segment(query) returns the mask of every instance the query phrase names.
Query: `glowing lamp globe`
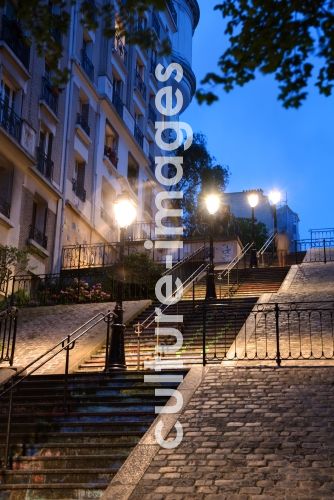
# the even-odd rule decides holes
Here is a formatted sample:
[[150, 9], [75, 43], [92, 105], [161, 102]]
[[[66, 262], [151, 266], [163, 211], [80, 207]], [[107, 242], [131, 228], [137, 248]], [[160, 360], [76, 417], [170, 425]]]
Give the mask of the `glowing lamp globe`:
[[125, 228], [131, 225], [135, 221], [137, 214], [136, 208], [130, 199], [123, 195], [120, 195], [116, 200], [114, 204], [114, 211], [115, 217], [117, 224], [120, 228]]
[[258, 205], [259, 201], [259, 195], [256, 193], [250, 193], [248, 196], [248, 202], [251, 208], [255, 208]]
[[216, 214], [219, 209], [220, 205], [220, 198], [218, 194], [211, 194], [207, 196], [206, 195], [205, 201], [206, 207], [209, 214], [212, 215]]
[[269, 198], [270, 202], [274, 205], [277, 205], [281, 200], [281, 194], [280, 192], [276, 190], [271, 190], [269, 194]]

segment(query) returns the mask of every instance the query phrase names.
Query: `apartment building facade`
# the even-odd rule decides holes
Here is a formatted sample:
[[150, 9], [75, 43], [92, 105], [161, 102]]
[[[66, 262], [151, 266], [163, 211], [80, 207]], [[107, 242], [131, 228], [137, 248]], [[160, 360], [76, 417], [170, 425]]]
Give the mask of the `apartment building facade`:
[[70, 245], [117, 242], [119, 237], [113, 214], [112, 205], [118, 193], [125, 192], [134, 200], [138, 208], [137, 222], [154, 222], [154, 196], [162, 187], [156, 183], [154, 172], [154, 156], [161, 153], [155, 147], [155, 121], [161, 119], [155, 108], [154, 99], [158, 88], [154, 73], [157, 62], [167, 65], [171, 61], [182, 64], [184, 74], [182, 90], [186, 107], [190, 102], [197, 84], [191, 68], [192, 37], [199, 19], [199, 10], [196, 0], [176, 0], [166, 2], [166, 10], [157, 12], [151, 11], [138, 18], [138, 25], [151, 26], [159, 40], [169, 37], [173, 51], [168, 56], [160, 57], [156, 49], [144, 50], [137, 46], [127, 45], [125, 39], [117, 35], [109, 39], [104, 36], [102, 26], [92, 33], [81, 24], [80, 2], [68, 6], [71, 21], [68, 36], [61, 37], [64, 49], [60, 67], [69, 69], [69, 82], [60, 89], [52, 87], [52, 76], [46, 59], [38, 56], [34, 45], [29, 46], [15, 16], [15, 7], [8, 0], [0, 13], [0, 232], [0, 244], [29, 248], [31, 273], [40, 274], [60, 271], [63, 246]]

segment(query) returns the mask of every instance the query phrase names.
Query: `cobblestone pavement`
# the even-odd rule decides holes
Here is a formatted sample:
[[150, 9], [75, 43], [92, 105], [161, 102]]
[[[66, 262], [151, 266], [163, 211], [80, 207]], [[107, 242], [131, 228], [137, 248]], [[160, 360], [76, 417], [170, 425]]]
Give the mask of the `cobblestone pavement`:
[[[115, 303], [95, 303], [91, 304], [83, 304], [28, 308], [20, 309], [19, 314], [17, 339], [14, 364], [17, 368], [25, 366], [53, 346], [67, 335], [98, 313], [105, 313], [114, 308]], [[72, 364], [85, 357], [87, 358], [104, 341], [106, 333], [106, 325], [103, 323], [89, 332], [77, 343], [76, 347], [71, 353]], [[36, 373], [63, 373], [65, 360], [64, 354], [60, 354]], [[124, 302], [124, 316], [126, 322], [137, 311], [143, 308], [148, 301]]]
[[207, 499], [248, 500], [276, 498], [291, 500], [300, 499], [334, 499], [334, 367], [265, 368], [255, 367], [249, 368], [216, 366], [209, 368], [204, 380], [195, 393], [180, 420], [184, 429], [184, 439], [176, 450], [160, 449], [132, 494], [131, 499], [177, 500], [186, 499]]

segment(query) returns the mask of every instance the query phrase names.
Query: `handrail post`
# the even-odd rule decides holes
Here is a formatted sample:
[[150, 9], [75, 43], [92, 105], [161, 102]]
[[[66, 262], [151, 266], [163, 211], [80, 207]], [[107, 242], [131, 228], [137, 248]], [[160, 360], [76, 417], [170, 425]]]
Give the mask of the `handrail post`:
[[140, 336], [142, 331], [142, 327], [140, 323], [138, 322], [135, 326], [135, 332], [137, 335], [137, 369], [139, 372], [140, 368]]
[[202, 342], [202, 365], [205, 366], [206, 366], [206, 302], [203, 302], [203, 323]]
[[298, 264], [297, 251], [297, 240], [295, 240], [295, 263]]
[[194, 311], [195, 308], [195, 280], [193, 280], [192, 287], [192, 307]]
[[106, 372], [108, 371], [109, 363], [108, 364], [109, 356], [110, 337], [111, 327], [111, 313], [112, 312], [108, 311], [107, 317], [105, 320], [107, 324], [106, 343], [105, 362], [105, 366], [104, 371]]
[[68, 335], [67, 340], [66, 354], [65, 363], [64, 383], [64, 410], [66, 414], [68, 411], [67, 399], [68, 397], [68, 380], [69, 364], [70, 350], [69, 346], [70, 340], [70, 335]]
[[280, 340], [279, 321], [279, 307], [278, 303], [275, 303], [275, 320], [276, 340], [276, 362], [279, 368], [281, 365], [281, 361], [280, 344]]
[[326, 265], [327, 261], [326, 248], [326, 241], [327, 240], [323, 239], [323, 244], [324, 258], [324, 262]]
[[13, 395], [13, 378], [11, 378], [11, 387], [9, 397], [9, 404], [7, 421], [6, 436], [5, 450], [4, 461], [4, 469], [6, 470], [11, 469], [12, 463], [10, 455], [10, 441], [11, 431], [12, 417]]

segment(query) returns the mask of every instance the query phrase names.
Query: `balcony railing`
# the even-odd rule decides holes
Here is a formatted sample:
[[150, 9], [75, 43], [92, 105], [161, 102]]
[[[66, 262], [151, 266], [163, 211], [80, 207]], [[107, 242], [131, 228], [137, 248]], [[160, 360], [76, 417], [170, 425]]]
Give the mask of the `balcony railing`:
[[176, 26], [177, 24], [177, 12], [175, 8], [172, 0], [167, 0], [167, 6], [173, 20], [175, 24]]
[[153, 105], [151, 104], [149, 104], [148, 109], [148, 117], [149, 121], [151, 121], [154, 125], [157, 120], [157, 116], [156, 111]]
[[127, 50], [121, 36], [117, 35], [115, 37], [115, 41], [114, 45], [115, 51], [119, 56], [121, 58], [125, 65], [127, 64]]
[[6, 15], [2, 15], [2, 22], [1, 39], [5, 41], [10, 48], [27, 69], [29, 69], [30, 55], [30, 47], [27, 45], [22, 32], [22, 28], [16, 20], [10, 20]]
[[22, 122], [21, 118], [14, 112], [13, 108], [9, 106], [8, 102], [6, 100], [0, 99], [0, 124], [6, 131], [8, 133], [12, 136], [20, 143], [21, 138]]
[[72, 190], [81, 201], [84, 202], [86, 201], [86, 190], [85, 190], [83, 185], [78, 184], [77, 180], [76, 179], [72, 179]]
[[34, 225], [30, 225], [29, 232], [29, 238], [34, 241], [40, 245], [45, 249], [47, 249], [47, 245], [48, 241], [47, 237], [44, 232], [40, 230], [36, 227]]
[[143, 133], [137, 124], [135, 124], [134, 131], [134, 136], [138, 144], [143, 148], [143, 143], [144, 137]]
[[41, 98], [49, 107], [56, 115], [58, 112], [58, 96], [55, 91], [55, 89], [52, 85], [48, 77], [43, 76], [42, 79], [42, 87]]
[[85, 49], [81, 49], [81, 63], [84, 70], [87, 75], [92, 82], [94, 81], [94, 66], [87, 54]]
[[2, 197], [0, 197], [0, 213], [9, 219], [10, 217], [10, 208], [11, 210], [10, 202], [6, 199]]
[[37, 160], [37, 168], [40, 173], [45, 177], [51, 181], [53, 177], [53, 171], [54, 163], [48, 155], [46, 155], [42, 148], [38, 147], [37, 150], [36, 154]]
[[88, 120], [87, 117], [80, 113], [77, 113], [77, 115], [76, 124], [81, 126], [81, 128], [85, 131], [88, 136], [90, 136], [90, 128], [88, 124]]
[[113, 93], [112, 101], [115, 108], [120, 117], [123, 118], [123, 109], [124, 105], [122, 100], [120, 96], [117, 91], [114, 90]]
[[109, 146], [105, 145], [104, 148], [104, 154], [117, 169], [118, 161], [117, 150], [116, 150]]
[[155, 31], [157, 36], [160, 37], [160, 23], [158, 18], [156, 14], [153, 11], [152, 18], [152, 26], [154, 30]]
[[136, 71], [135, 80], [135, 86], [136, 88], [140, 93], [145, 100], [146, 98], [146, 86], [144, 82], [142, 77], [138, 71]]

